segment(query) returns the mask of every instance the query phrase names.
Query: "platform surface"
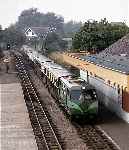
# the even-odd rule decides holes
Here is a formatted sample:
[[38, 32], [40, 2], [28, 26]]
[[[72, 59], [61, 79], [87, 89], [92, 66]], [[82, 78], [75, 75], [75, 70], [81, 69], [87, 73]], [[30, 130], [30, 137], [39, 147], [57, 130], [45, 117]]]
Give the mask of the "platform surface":
[[29, 118], [29, 117], [26, 106], [25, 104], [21, 86], [20, 83], [16, 82], [5, 83], [7, 84], [0, 83], [0, 126], [0, 149], [3, 150], [38, 150], [35, 139], [31, 125]]
[[101, 111], [101, 117], [102, 121], [99, 123], [99, 127], [105, 131], [105, 132], [108, 136], [109, 137], [119, 146], [121, 150], [129, 150], [129, 124], [117, 117], [116, 115], [105, 108]]

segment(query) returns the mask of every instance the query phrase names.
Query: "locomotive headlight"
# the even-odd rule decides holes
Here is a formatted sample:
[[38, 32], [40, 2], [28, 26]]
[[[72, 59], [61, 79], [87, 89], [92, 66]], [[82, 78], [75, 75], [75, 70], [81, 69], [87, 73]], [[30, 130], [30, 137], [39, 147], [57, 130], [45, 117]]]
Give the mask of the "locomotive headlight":
[[82, 87], [83, 90], [85, 90], [85, 87]]

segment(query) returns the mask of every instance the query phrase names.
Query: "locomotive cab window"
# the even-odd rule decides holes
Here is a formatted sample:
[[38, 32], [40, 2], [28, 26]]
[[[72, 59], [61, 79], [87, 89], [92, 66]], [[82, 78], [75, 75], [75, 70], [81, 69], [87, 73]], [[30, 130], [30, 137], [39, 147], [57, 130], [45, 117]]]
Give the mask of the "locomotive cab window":
[[70, 92], [71, 100], [74, 101], [76, 101], [76, 103], [79, 99], [81, 94], [81, 90], [73, 90], [71, 91]]
[[90, 90], [92, 89], [88, 90], [82, 93], [83, 97], [83, 101], [86, 102], [87, 102], [90, 101], [88, 102], [96, 101], [96, 94], [95, 90]]

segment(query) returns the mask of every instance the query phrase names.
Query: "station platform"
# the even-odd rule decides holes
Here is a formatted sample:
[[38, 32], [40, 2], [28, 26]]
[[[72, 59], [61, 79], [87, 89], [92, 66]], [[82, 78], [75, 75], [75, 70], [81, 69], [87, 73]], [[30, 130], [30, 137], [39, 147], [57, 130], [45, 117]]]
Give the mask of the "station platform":
[[99, 127], [104, 131], [106, 135], [114, 141], [118, 147], [120, 147], [121, 150], [129, 150], [129, 123], [126, 122], [116, 116], [115, 113], [109, 111], [107, 108], [103, 107], [102, 106], [101, 111], [99, 115], [101, 119], [101, 120], [98, 125], [98, 127]]
[[38, 150], [35, 139], [31, 125], [29, 118], [28, 112], [25, 104], [21, 86], [15, 74], [12, 73], [8, 74], [4, 73], [0, 73], [0, 118], [0, 149], [3, 150]]

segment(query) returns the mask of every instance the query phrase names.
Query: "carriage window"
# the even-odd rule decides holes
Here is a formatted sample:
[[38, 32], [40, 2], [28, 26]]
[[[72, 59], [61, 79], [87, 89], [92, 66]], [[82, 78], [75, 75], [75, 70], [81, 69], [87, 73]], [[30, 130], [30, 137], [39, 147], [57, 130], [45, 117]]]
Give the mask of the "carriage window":
[[49, 76], [49, 72], [47, 70], [47, 76]]
[[68, 89], [67, 90], [67, 95], [71, 94], [70, 93]]
[[59, 78], [57, 81], [56, 79], [56, 84], [58, 87], [61, 86], [61, 83]]
[[73, 90], [69, 93], [71, 94], [71, 99], [74, 101], [78, 101], [80, 97], [81, 93], [81, 90]]

